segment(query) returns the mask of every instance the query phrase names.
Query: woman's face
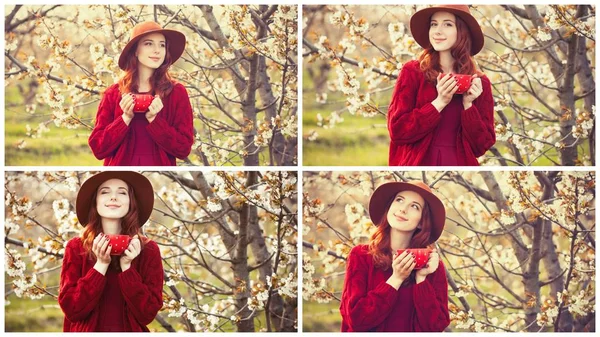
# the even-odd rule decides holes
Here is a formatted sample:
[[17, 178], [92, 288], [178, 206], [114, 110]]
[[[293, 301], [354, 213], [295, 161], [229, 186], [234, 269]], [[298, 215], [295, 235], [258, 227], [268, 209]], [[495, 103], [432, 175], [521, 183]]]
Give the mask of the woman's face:
[[112, 219], [121, 219], [129, 212], [130, 200], [128, 185], [123, 181], [119, 179], [110, 179], [101, 184], [97, 191], [96, 200], [96, 208], [101, 218]]
[[420, 224], [424, 204], [424, 200], [421, 195], [413, 191], [400, 191], [395, 197], [391, 205], [387, 214], [387, 220], [392, 229], [408, 232], [414, 232]]
[[166, 51], [166, 40], [163, 34], [159, 33], [153, 33], [144, 36], [139, 40], [135, 54], [139, 62], [139, 65], [152, 69], [156, 69], [161, 66], [165, 59]]
[[454, 14], [446, 12], [440, 11], [434, 13], [430, 20], [429, 37], [430, 42], [434, 49], [439, 52], [449, 50], [453, 47], [457, 40], [456, 18]]

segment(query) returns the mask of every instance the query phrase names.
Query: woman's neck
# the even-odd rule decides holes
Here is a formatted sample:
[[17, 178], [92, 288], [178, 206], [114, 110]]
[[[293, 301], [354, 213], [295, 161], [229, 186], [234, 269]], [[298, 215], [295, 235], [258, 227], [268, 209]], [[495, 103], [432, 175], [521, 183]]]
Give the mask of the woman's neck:
[[152, 89], [151, 86], [150, 79], [152, 76], [154, 72], [154, 70], [146, 67], [139, 67], [138, 70], [138, 91], [141, 92], [148, 92]]
[[412, 238], [412, 233], [414, 232], [408, 232], [391, 229], [390, 232], [390, 239], [392, 252], [394, 252], [398, 250], [399, 249], [405, 249], [410, 247], [410, 242]]
[[121, 234], [121, 219], [113, 219], [103, 218], [101, 219], [102, 223], [102, 227], [103, 231], [104, 234], [115, 235]]
[[439, 53], [440, 59], [440, 66], [444, 74], [445, 73], [452, 73], [454, 70], [454, 66], [453, 68], [454, 63], [454, 59], [451, 54], [452, 53], [448, 50], [444, 50], [446, 51], [442, 51]]

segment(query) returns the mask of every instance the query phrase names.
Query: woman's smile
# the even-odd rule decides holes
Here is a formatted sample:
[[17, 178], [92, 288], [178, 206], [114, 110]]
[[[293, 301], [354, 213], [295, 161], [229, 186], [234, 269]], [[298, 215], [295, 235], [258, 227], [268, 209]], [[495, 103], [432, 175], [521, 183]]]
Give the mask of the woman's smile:
[[424, 200], [417, 192], [406, 190], [398, 193], [394, 198], [388, 210], [387, 217], [388, 224], [395, 230], [413, 232], [417, 227], [421, 219]]

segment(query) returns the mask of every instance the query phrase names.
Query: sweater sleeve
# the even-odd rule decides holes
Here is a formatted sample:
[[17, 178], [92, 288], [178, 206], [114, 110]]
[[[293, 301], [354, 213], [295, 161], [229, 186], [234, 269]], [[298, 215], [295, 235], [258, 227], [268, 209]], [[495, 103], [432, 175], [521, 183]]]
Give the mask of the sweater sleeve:
[[96, 122], [93, 130], [88, 139], [88, 143], [95, 157], [100, 160], [113, 155], [113, 154], [126, 137], [128, 126], [123, 120], [120, 115], [115, 118], [115, 109], [117, 109], [117, 101], [121, 95], [116, 95], [116, 87], [110, 87], [103, 95], [97, 111]]
[[362, 246], [357, 246], [352, 249], [348, 258], [347, 266], [340, 308], [341, 315], [351, 328], [351, 331], [368, 331], [381, 324], [391, 312], [397, 296], [398, 291], [385, 282], [380, 284], [371, 291], [367, 291], [368, 283], [368, 266], [363, 259], [365, 253], [361, 254]]
[[71, 322], [84, 321], [98, 304], [104, 289], [106, 282], [106, 278], [92, 267], [84, 276], [81, 272], [85, 256], [80, 254], [82, 251], [80, 241], [73, 239], [67, 243], [60, 275], [60, 288], [58, 298], [59, 304], [67, 319]]
[[494, 117], [494, 104], [490, 80], [486, 77], [482, 77], [483, 93], [473, 103], [471, 107], [463, 111], [461, 119], [463, 134], [468, 143], [471, 147], [473, 154], [477, 157], [481, 156], [494, 145], [496, 141]]
[[397, 145], [417, 142], [424, 137], [435, 130], [440, 121], [441, 117], [440, 112], [429, 102], [419, 108], [415, 108], [419, 84], [421, 81], [416, 77], [418, 71], [413, 64], [407, 63], [403, 67], [397, 80], [390, 104], [388, 110], [388, 128], [391, 141]]
[[413, 300], [415, 305], [414, 326], [414, 331], [419, 332], [442, 332], [450, 323], [448, 307], [448, 286], [445, 269], [441, 260], [438, 269], [432, 275], [428, 275], [424, 281], [414, 286], [413, 291]]
[[150, 135], [161, 148], [168, 153], [180, 159], [184, 159], [190, 154], [194, 139], [193, 124], [193, 117], [191, 103], [187, 91], [183, 85], [177, 84], [173, 90], [169, 99], [173, 99], [177, 101], [175, 111], [173, 111], [174, 117], [172, 125], [169, 123], [163, 114], [159, 113], [153, 121], [147, 125], [147, 129]]
[[147, 255], [143, 261], [140, 261], [140, 273], [133, 266], [124, 272], [120, 273], [118, 278], [120, 287], [124, 298], [130, 311], [139, 323], [145, 326], [151, 323], [155, 318], [158, 312], [162, 308], [163, 302], [162, 294], [163, 284], [163, 267], [159, 249], [157, 243], [150, 241], [144, 246], [144, 250]]

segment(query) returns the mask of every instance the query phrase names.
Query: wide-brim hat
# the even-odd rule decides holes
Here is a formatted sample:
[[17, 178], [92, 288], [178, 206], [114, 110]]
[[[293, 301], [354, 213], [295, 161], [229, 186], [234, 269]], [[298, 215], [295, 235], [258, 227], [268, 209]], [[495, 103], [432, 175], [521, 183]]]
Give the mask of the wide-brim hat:
[[143, 175], [139, 173], [128, 171], [106, 171], [97, 174], [86, 180], [81, 187], [78, 193], [76, 203], [76, 213], [79, 221], [84, 227], [89, 221], [89, 212], [91, 205], [93, 195], [97, 193], [99, 186], [106, 181], [112, 179], [119, 179], [126, 182], [132, 187], [138, 210], [138, 217], [140, 226], [143, 226], [149, 218], [152, 212], [154, 203], [154, 193], [153, 188], [149, 180]]
[[484, 42], [484, 36], [481, 27], [475, 18], [471, 14], [468, 5], [438, 5], [420, 10], [413, 14], [410, 20], [410, 29], [413, 37], [418, 44], [424, 48], [429, 48], [431, 45], [429, 38], [429, 33], [431, 16], [436, 12], [443, 11], [451, 13], [461, 18], [466, 24], [469, 30], [471, 37], [471, 55], [476, 55], [483, 48]]
[[186, 38], [184, 34], [176, 30], [164, 29], [157, 23], [153, 21], [145, 21], [147, 22], [142, 22], [135, 25], [132, 31], [132, 35], [130, 40], [124, 48], [119, 58], [118, 64], [121, 69], [125, 70], [128, 55], [130, 51], [143, 36], [153, 33], [160, 33], [164, 35], [167, 41], [168, 50], [171, 57], [171, 63], [175, 63], [176, 60], [180, 58], [184, 51], [186, 43]]
[[429, 244], [435, 242], [441, 235], [445, 224], [446, 214], [445, 208], [442, 202], [437, 196], [433, 194], [430, 187], [421, 181], [410, 181], [408, 182], [391, 182], [380, 185], [373, 193], [370, 199], [369, 206], [369, 214], [372, 221], [375, 225], [379, 224], [386, 215], [386, 209], [392, 199], [401, 191], [413, 191], [419, 194], [427, 203], [431, 212], [432, 220], [432, 226]]

